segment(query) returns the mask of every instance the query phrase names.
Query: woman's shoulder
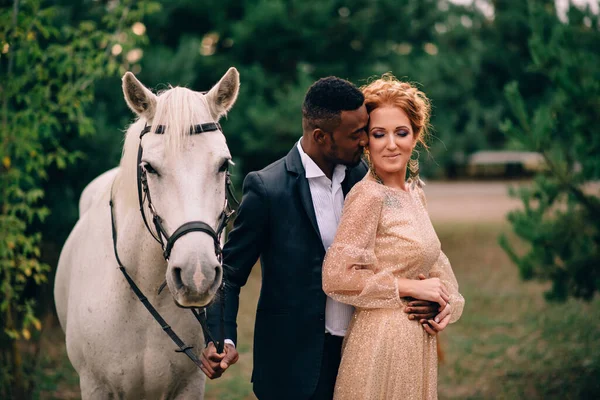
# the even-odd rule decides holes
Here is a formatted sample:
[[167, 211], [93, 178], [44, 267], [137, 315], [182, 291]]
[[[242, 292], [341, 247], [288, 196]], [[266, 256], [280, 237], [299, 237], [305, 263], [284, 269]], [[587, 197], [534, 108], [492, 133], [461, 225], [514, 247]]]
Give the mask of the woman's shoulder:
[[424, 190], [423, 188], [424, 184], [423, 182], [419, 182], [421, 183], [409, 181], [408, 183], [411, 187], [411, 191], [416, 195], [422, 204], [426, 209], [427, 205], [427, 202]]
[[346, 198], [346, 201], [354, 201], [360, 199], [366, 201], [383, 201], [385, 194], [385, 187], [377, 182], [367, 175], [362, 180], [355, 184], [349, 192]]

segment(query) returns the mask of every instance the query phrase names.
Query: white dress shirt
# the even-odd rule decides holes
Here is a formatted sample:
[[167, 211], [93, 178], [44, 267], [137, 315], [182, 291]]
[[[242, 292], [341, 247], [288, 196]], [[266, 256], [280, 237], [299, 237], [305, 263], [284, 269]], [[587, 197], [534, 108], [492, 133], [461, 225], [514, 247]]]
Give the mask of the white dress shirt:
[[[305, 175], [308, 181], [312, 200], [321, 237], [324, 248], [327, 250], [333, 242], [342, 213], [344, 201], [343, 191], [341, 184], [345, 177], [346, 167], [342, 165], [336, 165], [331, 181], [310, 157], [303, 151], [300, 140], [297, 145], [305, 171]], [[325, 331], [336, 336], [344, 336], [353, 314], [354, 308], [349, 305], [341, 303], [327, 296], [325, 315]]]

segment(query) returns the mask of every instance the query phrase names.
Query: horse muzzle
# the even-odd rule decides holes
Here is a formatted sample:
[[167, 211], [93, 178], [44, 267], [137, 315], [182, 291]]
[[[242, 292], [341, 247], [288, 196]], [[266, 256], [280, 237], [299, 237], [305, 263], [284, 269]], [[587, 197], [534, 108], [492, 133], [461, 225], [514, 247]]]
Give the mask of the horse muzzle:
[[167, 284], [177, 305], [181, 307], [203, 307], [210, 303], [216, 294], [221, 284], [223, 275], [222, 266], [218, 265], [205, 266], [198, 265], [194, 268], [188, 269], [177, 266], [168, 267], [167, 278]]
[[167, 266], [166, 277], [167, 285], [176, 303], [183, 307], [203, 307], [210, 303], [216, 294], [221, 284], [223, 277], [223, 268], [213, 249], [213, 243], [209, 236], [199, 232], [193, 232], [181, 238], [175, 245]]

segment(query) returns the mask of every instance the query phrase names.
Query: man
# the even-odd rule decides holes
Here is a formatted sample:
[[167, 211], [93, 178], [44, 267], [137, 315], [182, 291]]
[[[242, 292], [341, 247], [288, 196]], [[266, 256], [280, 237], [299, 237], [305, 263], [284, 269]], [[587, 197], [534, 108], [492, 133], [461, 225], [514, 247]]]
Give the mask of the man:
[[[224, 316], [226, 344], [223, 354], [217, 354], [213, 343], [209, 343], [202, 355], [203, 370], [209, 378], [217, 378], [239, 358], [234, 345], [237, 339], [236, 326], [240, 289], [246, 282], [256, 260], [260, 257], [262, 270], [262, 284], [255, 323], [253, 385], [256, 398], [285, 400], [331, 399], [341, 356], [342, 341], [354, 309], [325, 296], [323, 291], [321, 269], [326, 250], [333, 241], [340, 218], [345, 194], [368, 172], [361, 160], [362, 150], [368, 140], [367, 131], [368, 117], [362, 93], [352, 83], [336, 77], [328, 77], [318, 81], [309, 88], [303, 104], [303, 136], [286, 156], [260, 171], [249, 173], [244, 182], [243, 197], [234, 226], [224, 249], [226, 291], [225, 295]], [[216, 303], [208, 312], [210, 329], [219, 333], [221, 306]], [[416, 310], [415, 318], [432, 318], [438, 309], [422, 304]]]

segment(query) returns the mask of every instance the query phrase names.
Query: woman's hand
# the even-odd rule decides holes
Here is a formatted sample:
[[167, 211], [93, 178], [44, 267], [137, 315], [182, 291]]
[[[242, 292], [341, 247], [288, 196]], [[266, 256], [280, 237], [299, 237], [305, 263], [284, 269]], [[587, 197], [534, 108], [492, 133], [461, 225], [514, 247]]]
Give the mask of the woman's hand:
[[445, 307], [449, 299], [449, 292], [439, 278], [425, 278], [421, 275], [418, 277], [422, 280], [416, 281], [412, 281], [412, 292], [411, 296], [417, 299], [431, 301], [440, 304], [442, 309]]

